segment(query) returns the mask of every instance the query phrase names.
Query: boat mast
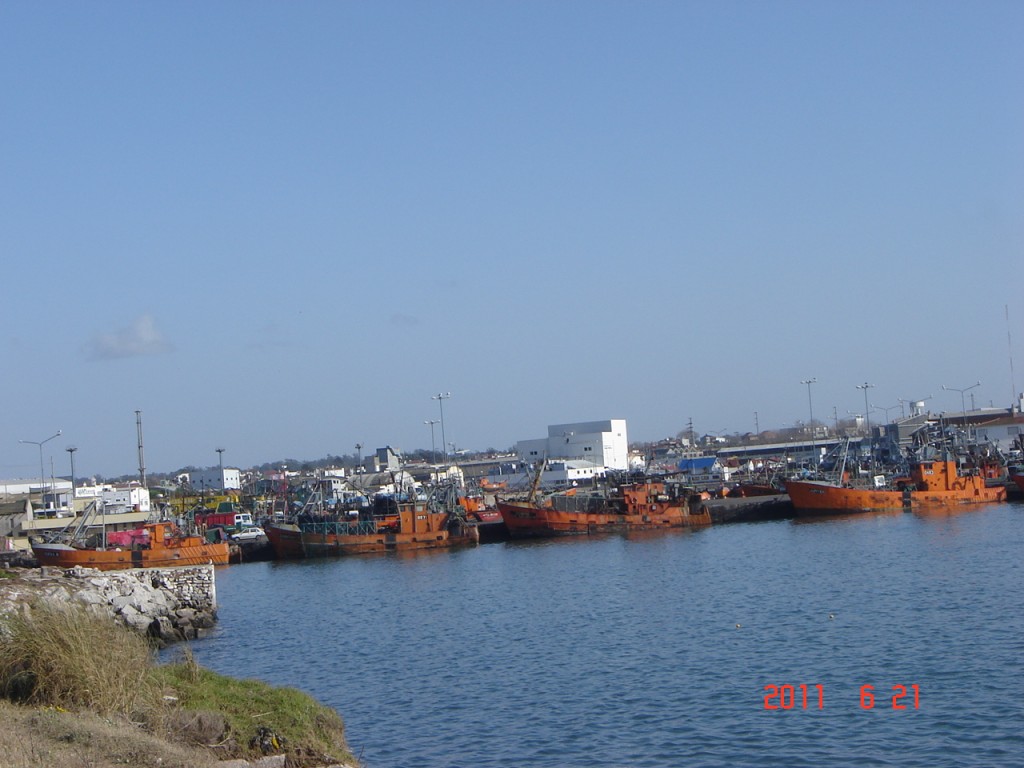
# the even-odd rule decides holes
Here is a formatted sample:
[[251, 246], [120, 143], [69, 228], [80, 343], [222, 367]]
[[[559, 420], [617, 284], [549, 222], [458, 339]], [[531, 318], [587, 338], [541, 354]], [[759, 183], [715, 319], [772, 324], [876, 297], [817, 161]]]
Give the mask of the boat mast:
[[539, 486], [542, 474], [546, 465], [546, 456], [540, 463], [540, 465], [535, 474], [531, 486], [527, 501], [532, 504], [535, 501]]

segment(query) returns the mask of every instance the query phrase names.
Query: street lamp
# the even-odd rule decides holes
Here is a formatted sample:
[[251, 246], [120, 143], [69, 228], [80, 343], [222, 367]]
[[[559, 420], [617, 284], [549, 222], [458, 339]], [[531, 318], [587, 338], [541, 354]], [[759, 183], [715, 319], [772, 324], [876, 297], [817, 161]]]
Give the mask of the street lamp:
[[219, 465], [220, 481], [221, 491], [225, 491], [225, 486], [223, 464], [223, 452], [227, 449], [219, 447], [214, 450], [218, 453], [219, 461]]
[[435, 435], [434, 437], [434, 425], [438, 424], [440, 420], [425, 420], [423, 424], [429, 425], [431, 430], [431, 443], [432, 447], [431, 451], [432, 459], [432, 463], [436, 465]]
[[70, 504], [72, 516], [75, 515], [74, 503], [75, 495], [75, 477], [74, 454], [78, 449], [74, 446], [70, 446], [65, 449], [69, 453], [71, 466], [71, 497]]
[[37, 445], [39, 449], [40, 465], [40, 479], [41, 477], [40, 490], [41, 502], [40, 507], [43, 508], [44, 504], [43, 498], [45, 482], [45, 472], [43, 460], [42, 446], [47, 442], [54, 439], [62, 434], [62, 430], [58, 430], [57, 433], [41, 441], [19, 440], [20, 443]]
[[881, 411], [885, 413], [886, 424], [891, 422], [889, 422], [888, 411], [894, 410], [898, 407], [902, 407], [902, 403], [897, 403], [899, 404], [893, 406], [887, 407], [882, 407], [876, 406], [872, 404], [871, 407], [872, 409]]
[[811, 385], [817, 382], [816, 378], [812, 378], [803, 380], [799, 383], [807, 385], [809, 410], [809, 425], [811, 437], [813, 463], [815, 471], [817, 470], [817, 455], [814, 432], [813, 419], [813, 411], [811, 393]]
[[436, 395], [431, 396], [431, 399], [437, 400], [439, 404], [440, 414], [440, 422], [442, 434], [442, 444], [444, 455], [444, 462], [447, 463], [448, 456], [447, 451], [447, 445], [445, 441], [444, 419], [443, 410], [443, 401], [451, 397], [451, 392], [446, 392], [444, 393], [439, 393]]
[[968, 441], [970, 438], [970, 433], [967, 424], [966, 411], [964, 398], [964, 394], [968, 391], [980, 386], [980, 380], [973, 385], [961, 389], [942, 385], [943, 390], [956, 391], [960, 393], [962, 405], [961, 415], [961, 419], [967, 430]]
[[863, 390], [865, 403], [865, 420], [868, 444], [869, 459], [873, 465], [873, 455], [870, 425], [868, 398], [867, 390], [875, 386], [866, 382], [862, 385], [856, 385], [857, 389]]

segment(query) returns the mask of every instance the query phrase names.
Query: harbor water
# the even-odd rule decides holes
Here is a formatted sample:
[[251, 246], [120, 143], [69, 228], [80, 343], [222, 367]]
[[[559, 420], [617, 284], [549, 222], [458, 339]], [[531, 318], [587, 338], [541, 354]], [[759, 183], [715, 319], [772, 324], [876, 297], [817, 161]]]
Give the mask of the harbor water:
[[350, 747], [368, 768], [485, 766], [664, 768], [679, 766], [1024, 766], [1024, 504], [1004, 504], [929, 514], [872, 514], [729, 525], [681, 532], [497, 544], [416, 555], [228, 566], [216, 572], [220, 621], [212, 637], [191, 645], [198, 662], [219, 672], [302, 689], [344, 715]]

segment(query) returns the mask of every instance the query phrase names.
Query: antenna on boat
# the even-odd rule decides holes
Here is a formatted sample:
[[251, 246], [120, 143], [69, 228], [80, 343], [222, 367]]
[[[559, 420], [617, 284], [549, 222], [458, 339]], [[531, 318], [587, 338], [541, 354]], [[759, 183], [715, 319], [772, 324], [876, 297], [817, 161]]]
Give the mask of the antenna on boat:
[[141, 412], [141, 410], [136, 410], [138, 448], [139, 468], [140, 483], [143, 488], [146, 488], [145, 464], [144, 459], [143, 434]]

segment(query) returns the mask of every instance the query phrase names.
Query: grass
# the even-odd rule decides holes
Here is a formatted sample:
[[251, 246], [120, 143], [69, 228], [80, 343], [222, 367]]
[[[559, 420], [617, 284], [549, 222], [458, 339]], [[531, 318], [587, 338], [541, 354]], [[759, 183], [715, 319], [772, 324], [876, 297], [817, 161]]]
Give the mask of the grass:
[[157, 667], [155, 673], [167, 690], [173, 690], [181, 709], [198, 717], [215, 713], [226, 721], [224, 731], [229, 740], [248, 736], [248, 742], [236, 745], [257, 754], [263, 753], [258, 736], [262, 732], [264, 745], [272, 747], [274, 738], [280, 747], [284, 747], [294, 763], [322, 764], [326, 762], [353, 761], [344, 740], [344, 724], [337, 712], [295, 689], [274, 687], [260, 681], [230, 678], [200, 667], [186, 650], [183, 661]]
[[[74, 605], [39, 601], [0, 619], [0, 722], [0, 752], [5, 766], [101, 766], [122, 764], [164, 766], [212, 765], [217, 759], [240, 758], [252, 759], [268, 754], [286, 753], [289, 768], [355, 761], [348, 752], [341, 716], [298, 690], [221, 676], [196, 664], [187, 648], [181, 661], [159, 666], [144, 638], [109, 619]], [[68, 756], [91, 754], [89, 759]]]
[[16, 611], [4, 620], [7, 638], [0, 646], [0, 695], [13, 701], [36, 705], [93, 711], [101, 715], [120, 715], [127, 718], [144, 718], [152, 716], [160, 706], [161, 692], [151, 674], [152, 653], [145, 639], [128, 631], [110, 619], [73, 605], [40, 601], [31, 605], [31, 611]]

